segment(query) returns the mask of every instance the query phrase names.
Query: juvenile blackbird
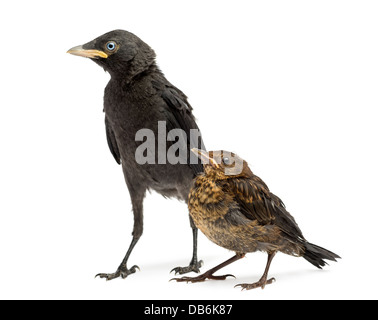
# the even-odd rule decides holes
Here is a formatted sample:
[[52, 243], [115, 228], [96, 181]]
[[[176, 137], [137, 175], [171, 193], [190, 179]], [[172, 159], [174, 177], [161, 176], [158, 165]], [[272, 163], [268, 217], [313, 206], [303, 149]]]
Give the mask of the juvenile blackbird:
[[247, 252], [264, 251], [268, 253], [268, 260], [264, 274], [258, 282], [250, 284], [245, 283], [237, 285], [244, 289], [263, 288], [274, 281], [274, 278], [268, 279], [268, 272], [272, 259], [278, 251], [290, 255], [304, 258], [316, 267], [321, 268], [326, 264], [325, 259], [336, 261], [339, 256], [306, 240], [294, 219], [287, 211], [281, 199], [272, 193], [264, 182], [257, 176], [253, 174], [245, 161], [233, 153], [222, 151], [208, 151], [192, 149], [204, 163], [204, 174], [197, 176], [194, 185], [189, 194], [189, 208], [190, 214], [196, 225], [210, 240], [222, 247], [236, 252], [235, 256], [212, 269], [197, 277], [187, 277], [172, 279], [177, 281], [196, 282], [203, 281], [207, 279], [223, 280], [232, 275], [214, 276], [215, 272], [225, 266], [245, 256]]
[[[125, 278], [136, 271], [137, 266], [127, 268], [127, 262], [134, 247], [142, 235], [143, 229], [143, 201], [147, 190], [154, 190], [167, 198], [172, 197], [186, 201], [194, 176], [204, 170], [201, 162], [192, 164], [188, 161], [172, 164], [167, 161], [159, 161], [158, 154], [166, 154], [168, 149], [175, 144], [190, 155], [190, 149], [199, 145], [204, 146], [200, 136], [195, 140], [190, 138], [191, 129], [198, 129], [191, 107], [184, 93], [170, 83], [159, 69], [155, 61], [155, 52], [144, 42], [132, 33], [121, 30], [116, 30], [105, 34], [83, 45], [70, 49], [68, 53], [75, 55], [89, 58], [109, 72], [111, 78], [105, 89], [104, 98], [105, 125], [108, 145], [116, 162], [122, 165], [124, 175], [131, 199], [134, 218], [133, 236], [131, 244], [122, 262], [115, 273], [101, 273], [96, 276], [109, 280], [119, 277]], [[156, 150], [153, 160], [143, 164], [137, 161], [136, 150], [143, 143], [136, 138], [136, 134], [140, 129], [149, 130], [154, 133], [154, 141], [150, 149], [155, 146]], [[189, 266], [175, 268], [171, 271], [182, 274], [192, 271], [198, 272], [202, 262], [197, 260], [197, 229], [190, 218], [193, 236], [193, 254]], [[167, 136], [162, 137], [164, 141], [157, 139], [160, 135], [158, 131], [160, 124], [165, 124], [167, 133], [174, 129], [181, 129], [186, 135], [186, 140], [181, 139], [167, 142]]]

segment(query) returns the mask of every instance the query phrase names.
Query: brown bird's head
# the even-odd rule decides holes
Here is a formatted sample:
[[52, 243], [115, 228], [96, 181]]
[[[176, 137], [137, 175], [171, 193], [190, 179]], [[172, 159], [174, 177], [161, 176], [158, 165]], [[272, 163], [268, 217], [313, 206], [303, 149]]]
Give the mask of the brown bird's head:
[[198, 158], [200, 158], [205, 170], [205, 174], [212, 177], [217, 180], [223, 180], [232, 178], [237, 177], [250, 177], [253, 175], [249, 167], [247, 162], [234, 153], [222, 150], [218, 151], [206, 151], [193, 148], [192, 151]]
[[96, 63], [104, 68], [113, 77], [121, 77], [127, 80], [142, 72], [155, 62], [155, 53], [148, 45], [135, 35], [127, 31], [121, 30], [114, 30], [103, 35], [83, 45], [74, 47], [67, 51], [67, 53], [92, 59]]

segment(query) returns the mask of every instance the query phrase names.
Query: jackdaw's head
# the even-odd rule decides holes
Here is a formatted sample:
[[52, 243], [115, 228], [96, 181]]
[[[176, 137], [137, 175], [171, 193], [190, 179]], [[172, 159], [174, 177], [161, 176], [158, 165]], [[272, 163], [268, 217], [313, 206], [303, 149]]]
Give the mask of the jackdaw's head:
[[155, 52], [145, 43], [139, 38], [130, 32], [122, 30], [114, 30], [103, 35], [85, 44], [71, 48], [68, 53], [75, 55], [89, 58], [105, 69], [113, 77], [122, 77], [126, 79], [130, 79], [145, 70], [155, 62]]

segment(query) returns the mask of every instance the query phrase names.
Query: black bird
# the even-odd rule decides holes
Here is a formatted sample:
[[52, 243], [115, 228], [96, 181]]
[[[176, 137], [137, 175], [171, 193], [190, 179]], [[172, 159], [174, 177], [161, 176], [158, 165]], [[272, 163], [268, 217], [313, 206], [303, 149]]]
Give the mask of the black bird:
[[[119, 277], [125, 278], [136, 271], [137, 266], [127, 268], [127, 262], [134, 247], [142, 235], [143, 229], [143, 202], [147, 190], [153, 190], [168, 198], [173, 197], [187, 202], [188, 196], [194, 176], [203, 171], [203, 167], [201, 163], [190, 164], [190, 160], [172, 164], [167, 161], [162, 164], [158, 164], [158, 152], [154, 155], [155, 165], [151, 162], [140, 165], [136, 158], [136, 150], [143, 143], [136, 140], [136, 134], [141, 129], [149, 129], [154, 133], [156, 150], [161, 147], [164, 153], [172, 146], [177, 143], [180, 150], [188, 151], [186, 160], [190, 157], [190, 149], [198, 144], [204, 150], [204, 145], [200, 136], [196, 139], [190, 139], [190, 129], [198, 129], [192, 110], [185, 94], [168, 81], [158, 67], [155, 61], [155, 52], [144, 42], [132, 33], [122, 30], [114, 30], [99, 37], [83, 45], [70, 49], [68, 53], [89, 58], [105, 69], [110, 74], [111, 78], [105, 89], [104, 100], [105, 123], [107, 140], [111, 152], [116, 162], [122, 165], [125, 180], [131, 197], [134, 220], [131, 244], [122, 262], [115, 273], [101, 273], [96, 276], [109, 280]], [[197, 260], [197, 229], [190, 217], [193, 236], [193, 255], [189, 265], [185, 267], [176, 267], [172, 271], [182, 274], [192, 271], [199, 272], [202, 262]], [[158, 142], [159, 121], [166, 125], [167, 132], [173, 129], [181, 129], [186, 135], [186, 140], [180, 139], [172, 141]]]

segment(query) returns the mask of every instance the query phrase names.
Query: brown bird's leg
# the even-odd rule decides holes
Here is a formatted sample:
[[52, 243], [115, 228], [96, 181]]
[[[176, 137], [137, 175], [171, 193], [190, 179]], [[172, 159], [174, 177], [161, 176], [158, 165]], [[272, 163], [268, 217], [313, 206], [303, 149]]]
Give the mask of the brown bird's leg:
[[273, 283], [275, 280], [275, 278], [272, 278], [268, 280], [267, 281], [268, 273], [272, 259], [273, 259], [276, 253], [277, 252], [273, 252], [268, 254], [268, 259], [266, 267], [263, 275], [258, 282], [257, 282], [250, 284], [245, 283], [236, 285], [235, 287], [239, 286], [242, 287], [242, 291], [244, 289], [248, 290], [260, 287], [263, 289], [264, 289], [265, 285]]
[[213, 274], [217, 271], [226, 266], [244, 257], [246, 255], [243, 253], [237, 253], [235, 256], [222, 263], [215, 267], [200, 275], [196, 277], [190, 277], [174, 278], [170, 280], [175, 280], [179, 282], [192, 282], [192, 283], [205, 281], [206, 279], [219, 280], [224, 280], [229, 276], [236, 277], [230, 274], [219, 276], [214, 276]]

